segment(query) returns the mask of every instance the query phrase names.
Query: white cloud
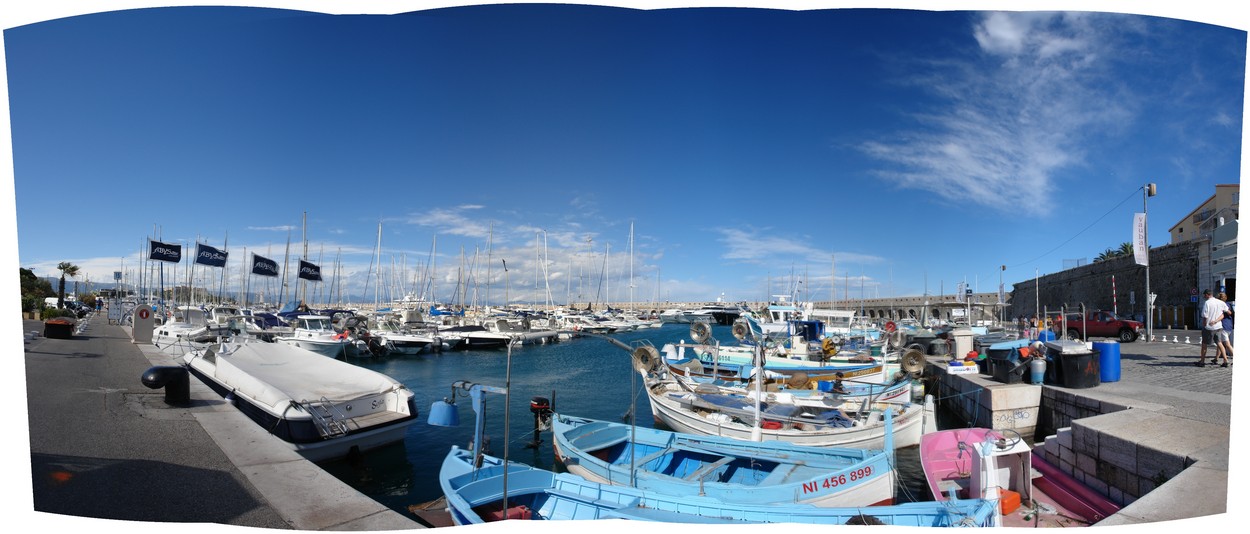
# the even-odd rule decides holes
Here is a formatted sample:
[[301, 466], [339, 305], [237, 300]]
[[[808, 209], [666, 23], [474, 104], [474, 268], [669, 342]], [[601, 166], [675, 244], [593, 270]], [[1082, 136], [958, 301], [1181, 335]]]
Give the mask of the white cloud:
[[825, 264], [835, 258], [840, 262], [844, 261], [859, 264], [879, 262], [883, 259], [877, 256], [856, 253], [825, 250], [812, 245], [813, 239], [806, 236], [770, 235], [771, 228], [758, 229], [752, 228], [723, 228], [716, 230], [722, 236], [717, 240], [725, 244], [725, 252], [720, 256], [724, 259], [763, 265], [798, 261]]
[[462, 212], [481, 208], [481, 206], [473, 205], [464, 205], [451, 208], [437, 208], [411, 215], [404, 222], [422, 226], [433, 227], [437, 233], [463, 236], [475, 238], [487, 238], [490, 233], [490, 225], [488, 221], [480, 220], [466, 216]]
[[1113, 46], [1100, 30], [1093, 17], [1080, 14], [987, 12], [971, 29], [981, 53], [916, 63], [911, 83], [941, 98], [939, 104], [909, 112], [917, 127], [860, 144], [859, 150], [889, 165], [876, 173], [904, 188], [926, 190], [942, 199], [972, 203], [1000, 210], [1048, 212], [1050, 203], [1043, 201], [1055, 191], [1054, 176], [1060, 169], [1083, 163], [1086, 134], [1127, 123], [1131, 115], [1122, 101], [1127, 96], [1104, 77], [1102, 55]]

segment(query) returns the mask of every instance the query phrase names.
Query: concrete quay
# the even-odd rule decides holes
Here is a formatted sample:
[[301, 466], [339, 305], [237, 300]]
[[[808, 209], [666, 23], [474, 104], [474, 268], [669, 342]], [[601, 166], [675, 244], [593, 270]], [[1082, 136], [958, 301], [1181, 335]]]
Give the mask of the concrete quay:
[[[1229, 508], [1229, 476], [1232, 411], [1233, 367], [1194, 366], [1200, 352], [1198, 331], [1156, 331], [1156, 340], [1120, 344], [1120, 380], [1086, 388], [1075, 388], [1001, 383], [984, 374], [946, 374], [943, 358], [931, 357], [929, 370], [937, 374], [939, 402], [980, 426], [1014, 429], [1026, 435], [1046, 436], [1034, 453], [1122, 506], [1120, 512], [1100, 522], [1097, 526], [1146, 524], [1169, 520], [1203, 518], [1228, 522], [1241, 511]], [[1208, 350], [1208, 362], [1214, 355], [1213, 348]]]
[[[127, 522], [200, 523], [281, 529], [344, 531], [422, 528], [420, 524], [373, 501], [279, 444], [195, 379], [191, 381], [191, 407], [166, 406], [163, 392], [143, 387], [138, 378], [147, 367], [172, 364], [171, 359], [149, 345], [132, 344], [127, 329], [106, 324], [102, 317], [86, 323], [85, 329], [72, 340], [42, 338], [43, 322], [23, 321], [23, 331], [41, 333], [25, 342], [24, 356], [33, 501], [34, 516], [42, 523], [55, 515], [59, 523], [71, 517], [122, 520], [105, 527], [134, 529], [141, 525]], [[1143, 525], [1185, 518], [1187, 525], [1228, 525], [1245, 512], [1229, 507], [1229, 466], [1237, 460], [1229, 456], [1233, 367], [1194, 367], [1198, 352], [1196, 332], [1165, 332], [1168, 339], [1191, 337], [1192, 343], [1135, 342], [1121, 345], [1121, 380], [1085, 389], [998, 383], [982, 375], [959, 375], [959, 380], [990, 393], [978, 395], [989, 420], [998, 428], [1054, 427], [1039, 452], [1126, 506], [1098, 525]], [[1036, 410], [1024, 417], [996, 418], [993, 407], [1029, 398]], [[9, 500], [21, 515], [29, 514], [29, 501]]]
[[108, 324], [102, 315], [86, 321], [81, 333], [68, 340], [44, 338], [42, 321], [23, 321], [23, 332], [28, 334], [24, 354], [34, 512], [94, 518], [171, 523], [203, 523], [281, 529], [342, 531], [414, 529], [423, 526], [365, 496], [269, 437], [261, 428], [198, 381], [192, 378], [190, 407], [166, 405], [163, 390], [149, 390], [139, 381], [143, 372], [153, 365], [172, 365], [174, 361], [149, 344], [132, 344], [127, 328]]

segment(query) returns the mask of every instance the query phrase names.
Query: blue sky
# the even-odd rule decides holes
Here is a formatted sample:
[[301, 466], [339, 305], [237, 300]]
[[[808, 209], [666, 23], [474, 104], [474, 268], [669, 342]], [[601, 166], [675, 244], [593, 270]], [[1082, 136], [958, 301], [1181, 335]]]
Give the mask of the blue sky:
[[[649, 11], [596, 6], [498, 5], [415, 11], [397, 15], [343, 15], [238, 7], [186, 7], [103, 12], [65, 18], [14, 17], [4, 33], [19, 265], [49, 276], [61, 260], [81, 266], [80, 280], [111, 281], [113, 271], [135, 272], [146, 238], [229, 248], [229, 291], [239, 286], [244, 250], [282, 261], [289, 233], [293, 258], [301, 253], [301, 217], [307, 212], [308, 255], [329, 275], [338, 261], [349, 293], [363, 293], [380, 225], [383, 268], [406, 267], [400, 279], [410, 291], [437, 238], [436, 298], [452, 301], [462, 250], [484, 299], [489, 239], [491, 301], [541, 302], [548, 282], [555, 302], [628, 299], [632, 222], [635, 301], [755, 300], [790, 291], [801, 277], [810, 297], [881, 296], [950, 292], [962, 280], [993, 292], [1004, 264], [1007, 287], [1130, 240], [1132, 214], [1142, 209], [1141, 185], [1157, 182], [1160, 194], [1150, 200], [1151, 246], [1168, 244], [1167, 229], [1226, 183], [1240, 182], [1246, 41], [1244, 16], [1201, 11], [1194, 20], [1109, 13], [865, 10], [666, 9]], [[220, 271], [201, 269], [196, 275], [216, 287]]]

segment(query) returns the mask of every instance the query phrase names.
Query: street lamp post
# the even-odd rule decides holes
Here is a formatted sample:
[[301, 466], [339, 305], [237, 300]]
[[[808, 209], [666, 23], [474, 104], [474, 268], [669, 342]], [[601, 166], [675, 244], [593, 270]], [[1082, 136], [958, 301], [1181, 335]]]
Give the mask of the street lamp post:
[[1148, 183], [1143, 188], [1143, 227], [1144, 247], [1146, 252], [1145, 273], [1145, 282], [1147, 303], [1146, 332], [1146, 341], [1152, 340], [1153, 326], [1153, 315], [1154, 299], [1150, 289], [1149, 243], [1148, 238], [1148, 211], [1147, 202], [1148, 198], [1156, 194], [1156, 183]]

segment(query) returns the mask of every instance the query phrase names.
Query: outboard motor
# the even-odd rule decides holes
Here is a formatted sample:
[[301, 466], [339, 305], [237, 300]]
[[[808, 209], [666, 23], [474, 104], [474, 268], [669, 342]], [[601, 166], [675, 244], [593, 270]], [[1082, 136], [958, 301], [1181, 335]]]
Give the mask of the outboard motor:
[[189, 385], [189, 374], [187, 368], [180, 366], [154, 366], [145, 371], [141, 378], [142, 384], [151, 389], [165, 388], [165, 402], [170, 405], [185, 406], [190, 404]]
[[550, 428], [550, 422], [552, 414], [551, 403], [546, 397], [536, 396], [531, 398], [530, 410], [534, 417], [533, 441], [525, 445], [525, 448], [537, 448], [542, 443], [541, 434], [542, 431]]

